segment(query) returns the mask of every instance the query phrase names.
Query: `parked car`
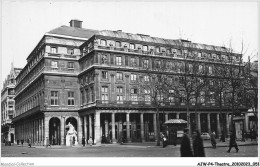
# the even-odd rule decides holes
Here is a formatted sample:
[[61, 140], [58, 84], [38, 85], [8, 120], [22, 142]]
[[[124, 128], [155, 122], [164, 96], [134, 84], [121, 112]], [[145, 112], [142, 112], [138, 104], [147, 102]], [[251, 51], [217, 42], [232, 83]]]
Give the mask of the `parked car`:
[[209, 133], [204, 133], [206, 132], [202, 133], [201, 134], [201, 138], [204, 140], [210, 140], [210, 136]]

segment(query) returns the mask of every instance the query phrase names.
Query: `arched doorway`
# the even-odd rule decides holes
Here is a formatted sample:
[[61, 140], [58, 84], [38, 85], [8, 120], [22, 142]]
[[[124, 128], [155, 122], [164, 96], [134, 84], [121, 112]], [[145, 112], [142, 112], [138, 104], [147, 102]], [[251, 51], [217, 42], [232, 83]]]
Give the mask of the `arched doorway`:
[[49, 124], [49, 139], [51, 144], [54, 145], [60, 145], [60, 139], [61, 141], [60, 134], [60, 122], [59, 118], [55, 117], [54, 117], [50, 119]]

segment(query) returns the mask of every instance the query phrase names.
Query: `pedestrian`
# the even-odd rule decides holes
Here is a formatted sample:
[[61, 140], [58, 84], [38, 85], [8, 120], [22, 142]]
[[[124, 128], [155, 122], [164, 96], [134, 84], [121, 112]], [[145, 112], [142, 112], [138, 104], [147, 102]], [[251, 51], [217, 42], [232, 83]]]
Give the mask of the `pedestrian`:
[[188, 135], [188, 133], [189, 129], [185, 128], [187, 129], [184, 129], [184, 133], [182, 138], [180, 150], [181, 154], [181, 157], [193, 157], [192, 151], [191, 148], [190, 139]]
[[21, 143], [23, 147], [24, 140], [22, 138]]
[[231, 147], [235, 147], [237, 153], [239, 151], [236, 141], [236, 136], [235, 132], [232, 132], [230, 137], [229, 148], [227, 152], [231, 152], [229, 151], [233, 148]]
[[73, 136], [73, 143], [72, 143], [74, 147], [75, 143], [75, 136]]
[[31, 138], [29, 138], [28, 141], [28, 147], [32, 148], [31, 147], [31, 143], [32, 145], [31, 140]]
[[211, 138], [211, 143], [213, 148], [216, 148], [216, 141], [215, 137], [216, 135], [214, 131], [213, 131], [210, 136]]
[[88, 142], [90, 145], [91, 147], [93, 143], [91, 135], [88, 141]]
[[51, 146], [50, 142], [47, 136], [46, 139], [46, 149], [49, 145], [50, 148]]
[[194, 157], [205, 157], [205, 153], [204, 149], [203, 140], [201, 137], [200, 132], [197, 130], [195, 130], [194, 133], [193, 148], [193, 153]]
[[17, 140], [17, 145], [19, 145], [19, 140]]
[[220, 138], [220, 141], [225, 142], [225, 136], [223, 130]]
[[167, 138], [166, 134], [162, 134], [161, 139], [162, 137], [163, 147], [164, 149], [167, 145]]
[[85, 146], [85, 137], [83, 135], [82, 140], [82, 144], [84, 148]]
[[245, 142], [245, 132], [246, 131], [242, 130], [242, 140], [240, 141]]

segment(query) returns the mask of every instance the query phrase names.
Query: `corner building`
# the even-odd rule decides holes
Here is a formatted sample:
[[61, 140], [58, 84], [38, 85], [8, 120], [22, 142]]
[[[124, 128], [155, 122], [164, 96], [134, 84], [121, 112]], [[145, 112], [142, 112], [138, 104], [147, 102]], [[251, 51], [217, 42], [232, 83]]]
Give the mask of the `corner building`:
[[[142, 34], [132, 34], [119, 31], [100, 31], [81, 28], [81, 21], [71, 20], [71, 27], [63, 26], [46, 33], [27, 59], [27, 64], [17, 78], [16, 95], [16, 116], [13, 120], [16, 128], [16, 138], [25, 140], [30, 137], [35, 144], [44, 144], [47, 136], [52, 144], [65, 144], [66, 126], [69, 122], [73, 124], [78, 134], [78, 142], [81, 143], [83, 135], [87, 140], [91, 137], [97, 143], [101, 143], [102, 137], [114, 143], [119, 141], [122, 135], [129, 142], [155, 141], [157, 135], [156, 112], [149, 101], [144, 100], [142, 92], [139, 88], [138, 83], [139, 77], [145, 74], [147, 68], [153, 69], [155, 64], [163, 60], [171, 63], [171, 74], [178, 76], [184, 75], [180, 64], [186, 59], [179, 53], [183, 51], [177, 46], [177, 40], [170, 40], [152, 37]], [[220, 136], [222, 127], [221, 121], [225, 122], [228, 132], [231, 122], [231, 109], [223, 106], [221, 120], [219, 108], [214, 100], [200, 99], [201, 106], [196, 113], [200, 113], [197, 118], [199, 123], [198, 128], [203, 132], [215, 132]], [[194, 49], [198, 56], [195, 61], [200, 61], [202, 65], [212, 72], [220, 59], [228, 60], [225, 48], [214, 46], [193, 43]], [[160, 120], [161, 126], [167, 119], [178, 118], [187, 120], [186, 105], [177, 98], [161, 107]], [[194, 127], [195, 117], [195, 110], [191, 107], [189, 115], [191, 120], [191, 126]], [[240, 112], [246, 112], [245, 108]]]

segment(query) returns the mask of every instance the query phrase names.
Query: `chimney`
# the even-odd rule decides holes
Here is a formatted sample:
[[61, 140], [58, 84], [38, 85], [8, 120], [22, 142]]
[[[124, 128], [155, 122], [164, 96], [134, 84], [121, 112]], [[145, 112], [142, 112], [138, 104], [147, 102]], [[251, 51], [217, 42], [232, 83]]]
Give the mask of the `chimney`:
[[82, 28], [82, 21], [74, 19], [75, 20], [72, 20], [68, 23], [70, 23], [70, 27]]

